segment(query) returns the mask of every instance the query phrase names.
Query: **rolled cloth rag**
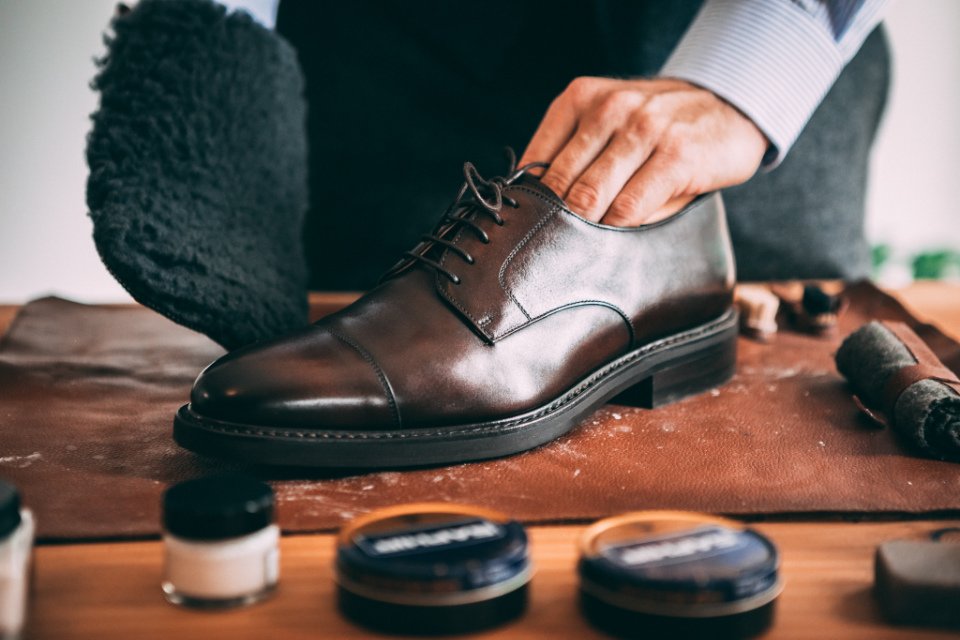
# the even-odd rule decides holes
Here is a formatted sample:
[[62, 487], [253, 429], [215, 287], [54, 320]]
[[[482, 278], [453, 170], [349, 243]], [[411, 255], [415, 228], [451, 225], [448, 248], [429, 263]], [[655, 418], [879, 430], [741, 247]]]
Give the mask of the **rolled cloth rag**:
[[898, 434], [925, 455], [945, 460], [960, 461], [960, 379], [938, 359], [922, 340], [904, 323], [871, 321], [847, 337], [836, 354], [836, 367], [851, 385], [859, 400], [874, 418], [878, 411]]

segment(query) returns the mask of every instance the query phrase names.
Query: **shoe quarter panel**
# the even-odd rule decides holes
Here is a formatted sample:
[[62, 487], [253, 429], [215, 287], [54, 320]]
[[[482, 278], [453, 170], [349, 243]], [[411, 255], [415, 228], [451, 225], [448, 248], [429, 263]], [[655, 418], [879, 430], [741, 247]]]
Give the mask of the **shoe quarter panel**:
[[[733, 275], [733, 262], [719, 196], [703, 198], [681, 214], [662, 223], [638, 228], [615, 228], [594, 224], [564, 209], [557, 210], [551, 223], [529, 237], [503, 264], [501, 282], [507, 294], [528, 316], [527, 323], [566, 307], [590, 304], [607, 306], [618, 311], [630, 325], [636, 342], [653, 339], [669, 331], [690, 327], [720, 316], [729, 306]], [[518, 330], [522, 325], [511, 327], [500, 325], [501, 332]]]

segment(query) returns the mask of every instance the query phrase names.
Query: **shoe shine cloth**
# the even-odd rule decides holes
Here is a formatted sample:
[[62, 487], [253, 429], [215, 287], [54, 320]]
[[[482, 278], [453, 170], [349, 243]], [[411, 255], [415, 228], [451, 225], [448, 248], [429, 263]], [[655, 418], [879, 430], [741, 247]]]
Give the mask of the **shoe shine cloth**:
[[837, 369], [846, 377], [854, 391], [859, 404], [870, 417], [884, 424], [889, 424], [899, 436], [921, 453], [930, 457], [960, 462], [960, 379], [936, 357], [927, 345], [905, 323], [873, 320], [847, 337], [836, 354]]
[[307, 204], [305, 111], [303, 83], [294, 52], [288, 44], [243, 13], [230, 13], [211, 0], [145, 0], [114, 18], [105, 56], [93, 84], [101, 96], [88, 140], [87, 157], [90, 170], [86, 193], [97, 250], [110, 272], [136, 300], [183, 325], [207, 335], [229, 349], [287, 331], [307, 322], [306, 273], [299, 234]]

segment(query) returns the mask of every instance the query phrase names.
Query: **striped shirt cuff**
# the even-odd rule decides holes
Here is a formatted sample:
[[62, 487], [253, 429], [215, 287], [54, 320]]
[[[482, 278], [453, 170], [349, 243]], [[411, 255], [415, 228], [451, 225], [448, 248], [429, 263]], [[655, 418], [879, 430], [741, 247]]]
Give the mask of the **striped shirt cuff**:
[[711, 91], [730, 103], [752, 120], [771, 142], [762, 164], [768, 170], [779, 164], [843, 68], [845, 61], [837, 43], [827, 29], [791, 0], [708, 0], [658, 75], [688, 81]]

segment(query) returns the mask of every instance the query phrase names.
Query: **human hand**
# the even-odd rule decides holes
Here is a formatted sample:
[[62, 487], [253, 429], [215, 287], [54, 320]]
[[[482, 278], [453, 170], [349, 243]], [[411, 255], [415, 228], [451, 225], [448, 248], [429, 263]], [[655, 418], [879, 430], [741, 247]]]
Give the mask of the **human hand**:
[[575, 211], [588, 220], [614, 226], [633, 226], [653, 222], [675, 213], [699, 194], [744, 182], [756, 172], [769, 142], [751, 120], [712, 92], [683, 81], [670, 79], [637, 80], [579, 77], [553, 101], [521, 159], [520, 165], [537, 161], [552, 163], [541, 179]]

